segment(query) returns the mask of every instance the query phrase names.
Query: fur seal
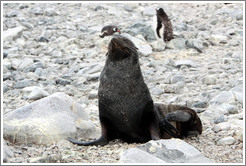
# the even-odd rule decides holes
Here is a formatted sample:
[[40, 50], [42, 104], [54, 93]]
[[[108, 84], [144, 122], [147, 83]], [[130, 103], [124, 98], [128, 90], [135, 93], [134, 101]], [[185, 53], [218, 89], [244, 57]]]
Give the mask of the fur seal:
[[164, 10], [161, 8], [157, 8], [156, 11], [157, 21], [157, 25], [156, 32], [159, 38], [161, 38], [160, 33], [161, 32], [159, 32], [162, 27], [162, 23], [164, 25], [163, 38], [164, 42], [170, 41], [170, 40], [174, 38], [173, 35], [173, 30], [171, 22]]
[[[194, 116], [192, 111], [185, 107], [166, 107], [162, 105], [154, 104], [148, 88], [144, 81], [141, 71], [137, 49], [133, 42], [127, 38], [116, 34], [109, 43], [107, 57], [105, 64], [100, 76], [100, 81], [98, 94], [99, 108], [99, 118], [101, 125], [101, 137], [95, 141], [87, 142], [80, 142], [72, 138], [68, 138], [69, 141], [75, 144], [84, 146], [91, 145], [106, 145], [110, 140], [119, 139], [129, 143], [135, 142], [140, 143], [146, 142], [150, 140], [156, 140], [165, 137], [161, 137], [168, 134], [172, 137], [178, 137], [187, 131], [193, 130], [192, 126], [188, 126], [187, 129], [182, 127], [183, 123], [193, 121]], [[177, 126], [177, 130], [171, 123], [171, 121], [177, 122], [181, 127]], [[173, 118], [172, 110], [175, 115], [178, 110], [177, 117]], [[185, 114], [185, 118], [178, 116], [182, 116]], [[184, 113], [178, 113], [183, 111]]]
[[155, 111], [157, 112], [158, 120], [162, 139], [163, 138], [172, 138], [170, 137], [182, 138], [192, 136], [197, 136], [197, 135], [202, 133], [202, 124], [200, 119], [196, 112], [192, 109], [188, 107], [179, 105], [171, 104], [167, 105], [160, 103], [155, 103], [154, 105], [155, 107]]
[[109, 141], [115, 139], [120, 139], [126, 142], [146, 142], [152, 139], [159, 139], [159, 131], [155, 113], [153, 101], [148, 88], [144, 81], [139, 64], [139, 59], [137, 49], [133, 42], [127, 38], [116, 34], [111, 40], [109, 44], [106, 62], [100, 76], [100, 81], [98, 94], [99, 108], [99, 117], [101, 125], [101, 132], [102, 134], [100, 138], [91, 142], [79, 142], [72, 139], [68, 139], [73, 143], [80, 145], [103, 145], [108, 144]]
[[101, 35], [98, 35], [102, 38], [106, 37], [104, 36], [109, 36], [114, 34], [115, 32], [119, 32], [120, 35], [122, 33], [120, 31], [116, 26], [110, 25], [103, 27], [101, 31]]

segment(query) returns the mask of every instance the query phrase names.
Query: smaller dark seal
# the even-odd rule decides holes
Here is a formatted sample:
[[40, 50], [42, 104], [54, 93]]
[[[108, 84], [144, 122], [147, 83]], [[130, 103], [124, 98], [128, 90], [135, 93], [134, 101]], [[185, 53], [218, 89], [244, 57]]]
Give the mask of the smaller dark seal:
[[159, 32], [162, 27], [162, 23], [164, 26], [163, 38], [164, 42], [169, 41], [174, 38], [173, 35], [173, 31], [171, 22], [164, 10], [162, 8], [158, 8], [156, 9], [157, 21], [157, 25], [156, 32], [159, 38], [161, 38], [160, 34], [159, 33]]
[[101, 35], [98, 35], [102, 38], [106, 37], [104, 36], [109, 36], [114, 34], [115, 32], [119, 32], [119, 35], [121, 33], [119, 29], [115, 26], [111, 25], [109, 25], [104, 27], [103, 27], [101, 31]]
[[171, 104], [167, 105], [160, 103], [154, 103], [155, 109], [157, 113], [158, 120], [161, 133], [161, 138], [171, 138], [173, 137], [178, 138], [182, 138], [192, 136], [196, 136], [202, 133], [202, 124], [200, 119], [195, 111], [195, 110], [185, 106]]

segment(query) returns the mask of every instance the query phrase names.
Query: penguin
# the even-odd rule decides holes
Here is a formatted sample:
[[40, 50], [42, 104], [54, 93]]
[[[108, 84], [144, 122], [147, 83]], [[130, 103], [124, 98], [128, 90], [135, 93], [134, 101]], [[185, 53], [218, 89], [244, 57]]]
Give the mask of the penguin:
[[101, 35], [98, 35], [102, 38], [106, 37], [104, 36], [109, 36], [115, 34], [113, 33], [118, 32], [120, 34], [122, 33], [120, 31], [116, 26], [110, 25], [103, 27], [101, 31]]
[[164, 27], [163, 33], [163, 37], [162, 35], [164, 42], [165, 42], [169, 41], [174, 38], [173, 35], [173, 30], [171, 22], [164, 10], [161, 8], [156, 8], [157, 25], [156, 32], [159, 38], [161, 38], [160, 32], [159, 32], [162, 27], [162, 23]]

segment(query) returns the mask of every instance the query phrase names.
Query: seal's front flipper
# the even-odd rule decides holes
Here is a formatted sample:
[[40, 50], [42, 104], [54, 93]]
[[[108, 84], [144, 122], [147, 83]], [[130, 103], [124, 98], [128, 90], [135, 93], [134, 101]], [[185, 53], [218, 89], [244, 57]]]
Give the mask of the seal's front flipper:
[[171, 112], [167, 114], [164, 118], [164, 120], [160, 122], [160, 126], [161, 130], [165, 131], [166, 132], [173, 137], [178, 138], [182, 137], [181, 136], [181, 134], [179, 130], [170, 123], [171, 121], [176, 122], [186, 122], [190, 121], [192, 116], [191, 115], [190, 113], [184, 111], [178, 110], [177, 111]]
[[165, 131], [167, 133], [171, 136], [175, 138], [179, 138], [180, 137], [180, 133], [172, 124], [171, 125], [165, 117], [164, 120], [159, 123], [160, 129], [161, 130]]

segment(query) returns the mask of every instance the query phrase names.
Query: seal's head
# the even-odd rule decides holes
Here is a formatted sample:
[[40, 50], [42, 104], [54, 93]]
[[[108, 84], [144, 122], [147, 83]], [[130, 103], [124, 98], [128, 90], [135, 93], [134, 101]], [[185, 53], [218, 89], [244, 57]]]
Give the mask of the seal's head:
[[120, 60], [128, 57], [132, 55], [137, 53], [137, 48], [131, 40], [127, 38], [120, 35], [115, 35], [111, 40], [108, 47], [108, 55], [110, 59], [115, 60]]

